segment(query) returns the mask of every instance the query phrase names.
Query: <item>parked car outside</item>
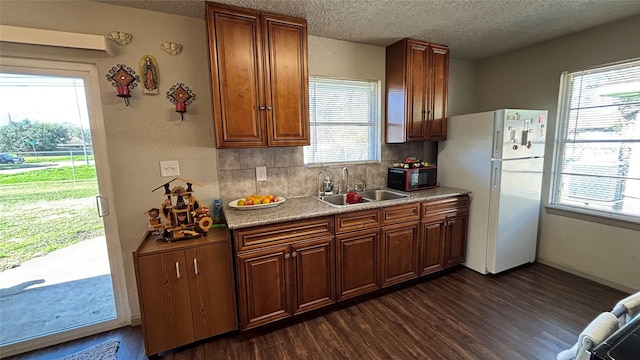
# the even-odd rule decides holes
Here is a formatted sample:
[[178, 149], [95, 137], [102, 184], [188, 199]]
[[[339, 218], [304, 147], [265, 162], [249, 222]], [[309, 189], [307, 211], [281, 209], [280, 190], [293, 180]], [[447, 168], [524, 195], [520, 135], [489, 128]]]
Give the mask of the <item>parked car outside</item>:
[[14, 156], [10, 154], [6, 153], [0, 153], [0, 164], [17, 164], [24, 163], [24, 158], [19, 156]]

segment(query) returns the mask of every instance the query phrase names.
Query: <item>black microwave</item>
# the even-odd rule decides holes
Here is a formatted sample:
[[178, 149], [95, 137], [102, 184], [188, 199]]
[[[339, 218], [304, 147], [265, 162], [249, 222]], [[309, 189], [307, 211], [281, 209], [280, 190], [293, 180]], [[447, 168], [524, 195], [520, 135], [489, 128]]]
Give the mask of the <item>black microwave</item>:
[[392, 189], [407, 191], [412, 191], [432, 188], [437, 187], [437, 166], [424, 166], [426, 167], [402, 168], [392, 167], [388, 168], [388, 187]]

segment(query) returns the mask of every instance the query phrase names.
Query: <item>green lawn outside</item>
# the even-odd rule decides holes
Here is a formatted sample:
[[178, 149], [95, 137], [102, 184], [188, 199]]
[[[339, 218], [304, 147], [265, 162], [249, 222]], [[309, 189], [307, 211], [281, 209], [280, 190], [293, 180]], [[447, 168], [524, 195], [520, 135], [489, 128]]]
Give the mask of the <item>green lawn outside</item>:
[[11, 184], [31, 183], [36, 182], [65, 181], [73, 181], [75, 171], [75, 180], [82, 180], [95, 179], [95, 165], [80, 165], [72, 167], [68, 166], [53, 168], [42, 169], [38, 170], [26, 171], [14, 174], [0, 174], [0, 185]]
[[[25, 160], [25, 163], [34, 163], [45, 162], [49, 163], [52, 162], [56, 162], [71, 161], [72, 159], [69, 155], [63, 156], [38, 156], [22, 155]], [[77, 163], [82, 163], [86, 161], [84, 155], [73, 155], [73, 161]], [[93, 155], [88, 155], [88, 160], [94, 160]]]
[[[11, 169], [28, 168], [50, 166], [55, 163], [66, 162], [68, 163], [72, 161], [71, 157], [69, 155], [63, 156], [35, 156], [21, 155], [25, 160], [25, 162], [21, 164], [0, 164], [0, 170], [7, 169]], [[87, 163], [84, 155], [73, 155], [74, 166], [80, 166]], [[89, 161], [94, 161], [93, 155], [88, 155], [87, 157]]]
[[95, 176], [95, 167], [84, 165], [76, 167], [76, 182], [70, 181], [72, 174], [71, 167], [64, 167], [29, 171], [16, 174], [0, 174], [0, 271], [16, 266], [27, 260], [87, 239], [103, 235], [103, 222], [97, 215], [95, 196], [99, 194]]

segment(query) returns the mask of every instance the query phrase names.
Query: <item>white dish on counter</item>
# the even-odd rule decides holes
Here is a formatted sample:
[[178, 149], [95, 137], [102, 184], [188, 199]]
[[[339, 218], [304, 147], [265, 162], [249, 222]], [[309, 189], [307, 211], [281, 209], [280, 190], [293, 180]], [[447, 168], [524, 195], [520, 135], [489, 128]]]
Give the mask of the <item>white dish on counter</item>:
[[286, 198], [282, 197], [279, 197], [279, 201], [266, 204], [260, 204], [250, 205], [238, 206], [237, 203], [240, 200], [245, 200], [242, 198], [231, 201], [228, 205], [233, 208], [240, 210], [256, 210], [274, 207], [279, 205], [286, 201]]

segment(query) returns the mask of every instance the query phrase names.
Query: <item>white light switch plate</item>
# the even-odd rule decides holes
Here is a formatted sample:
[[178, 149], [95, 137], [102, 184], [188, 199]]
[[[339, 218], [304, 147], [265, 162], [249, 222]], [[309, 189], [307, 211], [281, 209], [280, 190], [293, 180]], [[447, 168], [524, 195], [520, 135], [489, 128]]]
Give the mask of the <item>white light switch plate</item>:
[[266, 171], [266, 167], [262, 166], [263, 167], [256, 167], [256, 180], [259, 181], [266, 181], [267, 179]]
[[179, 162], [177, 161], [160, 161], [161, 176], [164, 177], [178, 176], [180, 175], [179, 168]]

